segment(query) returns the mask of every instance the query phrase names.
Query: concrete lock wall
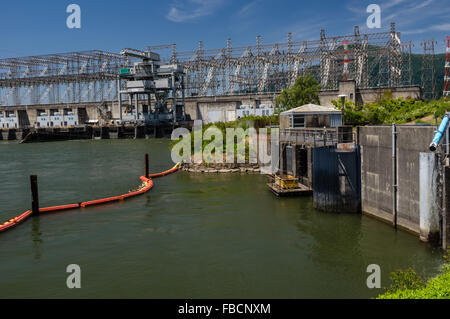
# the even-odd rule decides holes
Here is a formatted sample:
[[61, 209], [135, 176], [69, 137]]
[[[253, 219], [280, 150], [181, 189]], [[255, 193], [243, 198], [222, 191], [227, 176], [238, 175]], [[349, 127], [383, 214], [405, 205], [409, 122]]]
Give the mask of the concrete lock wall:
[[444, 200], [443, 199], [444, 205], [444, 212], [442, 220], [443, 230], [442, 243], [443, 249], [450, 249], [450, 167], [445, 165], [444, 170], [444, 190], [443, 194]]
[[422, 241], [439, 242], [441, 203], [442, 203], [441, 190], [441, 177], [442, 167], [440, 164], [439, 155], [432, 153], [419, 153], [420, 163], [420, 181], [419, 185], [420, 189], [420, 238]]
[[[359, 128], [359, 141], [361, 148], [361, 175], [362, 197], [362, 212], [390, 223], [393, 223], [393, 181], [392, 170], [393, 166], [392, 155], [392, 126], [368, 126]], [[434, 135], [435, 128], [431, 126], [397, 126], [397, 177], [398, 181], [397, 210], [397, 226], [407, 230], [420, 235], [420, 153], [429, 153], [428, 146]]]

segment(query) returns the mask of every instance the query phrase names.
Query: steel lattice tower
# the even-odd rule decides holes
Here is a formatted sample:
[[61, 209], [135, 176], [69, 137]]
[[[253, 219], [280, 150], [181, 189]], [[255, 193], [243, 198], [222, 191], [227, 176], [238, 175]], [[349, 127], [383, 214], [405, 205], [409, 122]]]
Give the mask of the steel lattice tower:
[[446, 40], [447, 43], [446, 54], [445, 70], [444, 75], [444, 85], [443, 96], [445, 96], [450, 97], [450, 36], [448, 36]]
[[117, 95], [117, 88], [116, 83], [120, 69], [122, 65], [129, 65], [129, 60], [118, 54], [98, 50], [94, 51], [72, 52], [68, 53], [4, 59], [0, 60], [0, 105], [5, 106], [36, 105], [62, 103], [102, 102], [114, 100]]
[[424, 49], [422, 67], [422, 79], [423, 97], [427, 100], [431, 100], [436, 98], [436, 89], [435, 66], [435, 45], [436, 43], [434, 39], [427, 39], [429, 40], [424, 40], [422, 44]]
[[[320, 82], [323, 90], [337, 90], [341, 80], [354, 80], [359, 89], [374, 88], [385, 88], [411, 85], [411, 44], [400, 42], [400, 35], [392, 23], [390, 32], [370, 33], [362, 34], [357, 26], [352, 34], [330, 37], [322, 30], [316, 40], [294, 41], [292, 34], [288, 34], [286, 42], [266, 44], [261, 36], [256, 37], [256, 45], [234, 46], [232, 40], [228, 38], [223, 48], [209, 49], [200, 41], [197, 49], [189, 51], [178, 51], [176, 44], [170, 44], [147, 47], [147, 51], [159, 51], [164, 62], [181, 64], [185, 71], [186, 96], [210, 96], [243, 95], [257, 93], [278, 93], [293, 84], [298, 77], [309, 74]], [[9, 106], [112, 101], [117, 100], [116, 83], [121, 66], [129, 66], [131, 62], [117, 54], [100, 51], [87, 51], [29, 57], [0, 59], [0, 105]]]
[[411, 43], [401, 43], [400, 36], [392, 23], [390, 32], [361, 34], [356, 26], [353, 34], [344, 36], [328, 37], [322, 29], [320, 33], [320, 38], [314, 40], [295, 42], [290, 32], [287, 36], [287, 41], [273, 44], [264, 44], [261, 36], [256, 36], [256, 45], [235, 47], [230, 39], [226, 39], [226, 47], [219, 49], [205, 49], [202, 42], [198, 50], [177, 52], [176, 57], [177, 62], [183, 65], [187, 75], [186, 96], [213, 96], [234, 95], [265, 92], [276, 93], [293, 84], [298, 77], [310, 74], [320, 82], [323, 90], [337, 90], [340, 81], [346, 79], [355, 80], [358, 88], [386, 88], [413, 85], [411, 75]]

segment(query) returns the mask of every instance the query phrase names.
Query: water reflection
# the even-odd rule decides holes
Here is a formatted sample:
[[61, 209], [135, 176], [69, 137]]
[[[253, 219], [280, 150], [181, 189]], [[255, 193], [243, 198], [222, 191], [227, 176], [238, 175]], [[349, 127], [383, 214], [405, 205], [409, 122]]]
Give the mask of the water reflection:
[[41, 246], [43, 242], [42, 238], [42, 234], [40, 230], [40, 217], [32, 217], [32, 234], [31, 232], [33, 244], [34, 260], [39, 261], [41, 257]]
[[316, 211], [312, 208], [312, 199], [309, 203], [308, 214], [302, 214], [300, 219], [297, 222], [297, 229], [302, 233], [310, 235], [314, 240], [310, 242], [310, 246], [308, 250], [309, 257], [315, 262], [331, 268], [360, 269], [364, 262], [360, 244], [362, 236], [361, 229], [361, 218], [351, 214], [339, 214]]

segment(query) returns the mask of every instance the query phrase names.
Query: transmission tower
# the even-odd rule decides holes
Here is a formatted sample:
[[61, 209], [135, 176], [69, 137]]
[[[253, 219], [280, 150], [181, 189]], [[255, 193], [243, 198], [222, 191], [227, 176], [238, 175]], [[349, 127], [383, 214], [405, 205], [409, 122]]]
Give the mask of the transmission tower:
[[445, 70], [444, 75], [444, 85], [443, 96], [445, 96], [450, 97], [450, 36], [448, 36], [446, 40], [447, 43], [446, 54]]
[[[186, 51], [179, 51], [174, 43], [148, 47], [147, 51], [160, 53], [162, 62], [182, 65], [185, 71], [186, 96], [221, 96], [254, 93], [278, 93], [293, 84], [298, 77], [309, 74], [320, 82], [323, 90], [339, 90], [339, 81], [346, 79], [355, 80], [358, 89], [381, 88], [411, 85], [411, 44], [400, 42], [400, 35], [392, 24], [390, 32], [362, 34], [357, 27], [352, 34], [330, 37], [323, 30], [316, 40], [294, 41], [292, 34], [288, 35], [287, 42], [265, 43], [260, 35], [256, 39], [256, 44], [237, 46], [232, 44], [232, 39], [227, 39], [226, 46], [214, 49], [207, 48], [200, 41], [197, 49]], [[111, 101], [117, 98], [117, 79], [121, 68], [130, 67], [134, 61], [121, 55], [100, 51], [88, 51], [38, 56], [0, 59], [0, 106], [35, 105], [61, 103], [77, 103]], [[432, 83], [434, 75], [430, 75], [426, 83]], [[432, 60], [427, 65], [426, 70], [431, 70]]]
[[435, 67], [435, 45], [436, 43], [434, 39], [427, 39], [429, 40], [424, 40], [422, 44], [424, 49], [422, 67], [422, 79], [423, 97], [427, 100], [431, 100], [436, 98], [436, 90]]
[[402, 77], [402, 83], [409, 86], [413, 85], [412, 61], [412, 47], [415, 45], [410, 41], [401, 44], [402, 58], [403, 56], [402, 71], [401, 73]]

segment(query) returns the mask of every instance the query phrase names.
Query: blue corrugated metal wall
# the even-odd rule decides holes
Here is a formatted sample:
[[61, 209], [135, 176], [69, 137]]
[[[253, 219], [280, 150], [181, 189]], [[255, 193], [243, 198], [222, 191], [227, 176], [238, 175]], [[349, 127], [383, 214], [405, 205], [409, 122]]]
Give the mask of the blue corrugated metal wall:
[[313, 180], [314, 208], [332, 212], [361, 212], [361, 168], [359, 147], [352, 151], [339, 151], [332, 147], [313, 148]]

